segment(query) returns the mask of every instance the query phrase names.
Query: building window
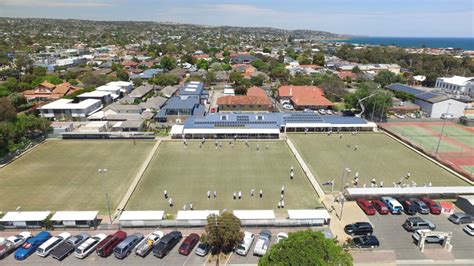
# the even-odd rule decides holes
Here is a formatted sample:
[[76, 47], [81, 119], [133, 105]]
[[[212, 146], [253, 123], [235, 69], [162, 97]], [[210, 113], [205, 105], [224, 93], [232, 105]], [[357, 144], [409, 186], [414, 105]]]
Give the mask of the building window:
[[226, 115], [221, 115], [221, 120], [224, 121], [228, 120], [228, 116]]
[[262, 115], [257, 115], [256, 118], [258, 121], [263, 121], [264, 120], [264, 116]]

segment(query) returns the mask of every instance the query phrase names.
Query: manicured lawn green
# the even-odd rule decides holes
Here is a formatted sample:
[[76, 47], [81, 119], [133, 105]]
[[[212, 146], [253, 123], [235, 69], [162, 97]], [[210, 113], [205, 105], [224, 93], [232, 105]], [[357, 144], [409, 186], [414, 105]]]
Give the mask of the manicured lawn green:
[[133, 141], [107, 140], [56, 141], [52, 140], [40, 145], [27, 154], [0, 170], [0, 211], [8, 211], [15, 210], [19, 205], [23, 211], [29, 210], [33, 211], [49, 210], [53, 211], [62, 210], [98, 210], [105, 214], [106, 206], [101, 177], [98, 172], [99, 167], [109, 169], [105, 176], [113, 212], [128, 188], [133, 178], [153, 146], [154, 141]]
[[[320, 183], [334, 179], [336, 183], [335, 188], [339, 190], [343, 171], [347, 166], [352, 170], [348, 181], [351, 187], [354, 174], [359, 171], [359, 188], [365, 183], [370, 188], [370, 181], [375, 177], [378, 184], [382, 180], [385, 186], [393, 186], [393, 182], [397, 182], [409, 172], [411, 173], [410, 184], [412, 179], [419, 186], [431, 182], [433, 186], [451, 186], [468, 185], [465, 182], [408, 148], [382, 133], [361, 133], [356, 135], [344, 134], [341, 140], [338, 134], [329, 135], [325, 134], [290, 134], [289, 136], [299, 151], [306, 163]], [[357, 151], [353, 148], [358, 145]], [[326, 190], [331, 189], [326, 186]]]
[[[468, 146], [469, 147], [474, 148], [474, 134], [469, 131], [455, 126], [447, 125], [446, 125], [443, 132], [443, 136], [445, 136], [449, 138], [454, 139]], [[442, 130], [442, 126], [431, 126], [429, 127], [439, 132], [443, 131]]]
[[[252, 209], [273, 209], [277, 210], [281, 187], [285, 185], [285, 209], [293, 209], [312, 208], [320, 206], [319, 198], [285, 142], [279, 141], [259, 142], [250, 142], [250, 148], [246, 147], [245, 142], [238, 141], [233, 149], [228, 141], [223, 142], [223, 148], [215, 148], [215, 142], [208, 141], [203, 147], [199, 148], [200, 141], [189, 141], [186, 150], [182, 142], [174, 141], [164, 141], [160, 145], [155, 155], [126, 208], [130, 210], [163, 210], [173, 214], [182, 209], [184, 204], [192, 203], [195, 209], [239, 210]], [[169, 196], [173, 199], [175, 206], [170, 208], [163, 194], [164, 189], [168, 191]], [[252, 188], [257, 192], [263, 189], [263, 198], [249, 196]], [[217, 191], [217, 199], [207, 199], [207, 191]], [[243, 198], [239, 200], [233, 200], [233, 192], [242, 191]], [[291, 165], [294, 166], [295, 178], [291, 181], [289, 175]], [[261, 147], [257, 152], [257, 143]], [[264, 148], [268, 143], [269, 149]]]
[[[399, 134], [404, 138], [409, 140], [422, 147], [428, 151], [435, 152], [439, 141], [439, 136], [433, 135], [432, 133], [421, 127], [409, 125], [405, 126], [388, 126], [387, 128], [392, 131]], [[462, 151], [462, 147], [456, 145], [448, 142], [442, 139], [439, 148], [439, 152], [455, 152]]]

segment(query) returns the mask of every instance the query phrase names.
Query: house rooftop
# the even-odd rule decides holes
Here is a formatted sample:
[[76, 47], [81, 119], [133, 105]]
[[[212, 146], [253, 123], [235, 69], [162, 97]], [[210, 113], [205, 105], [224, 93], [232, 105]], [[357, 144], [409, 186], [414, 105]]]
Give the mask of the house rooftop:
[[53, 102], [47, 104], [39, 108], [44, 110], [47, 109], [86, 109], [93, 105], [98, 104], [96, 103], [101, 103], [101, 100], [95, 99], [87, 99], [83, 101], [76, 103], [74, 103], [72, 99], [60, 99]]

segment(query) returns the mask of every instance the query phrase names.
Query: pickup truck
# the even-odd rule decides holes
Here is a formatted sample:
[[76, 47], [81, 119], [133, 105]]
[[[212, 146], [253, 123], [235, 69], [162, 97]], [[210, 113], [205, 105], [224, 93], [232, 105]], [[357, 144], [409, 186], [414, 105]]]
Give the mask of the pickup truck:
[[28, 239], [32, 236], [30, 232], [23, 232], [17, 235], [11, 236], [5, 239], [6, 238], [0, 238], [0, 259], [1, 259], [7, 256], [12, 252], [19, 247]]
[[76, 236], [71, 237], [64, 242], [62, 243], [51, 252], [51, 256], [56, 259], [60, 261], [72, 253], [75, 249], [77, 247], [90, 237], [90, 235], [86, 233], [81, 233], [78, 235], [74, 235]]
[[142, 257], [145, 257], [165, 234], [161, 231], [154, 231], [147, 236], [136, 246], [135, 251], [136, 254]]

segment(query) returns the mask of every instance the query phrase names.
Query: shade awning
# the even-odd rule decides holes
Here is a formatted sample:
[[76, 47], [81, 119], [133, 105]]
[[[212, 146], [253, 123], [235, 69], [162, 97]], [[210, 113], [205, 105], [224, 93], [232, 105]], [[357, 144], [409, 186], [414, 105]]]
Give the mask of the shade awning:
[[98, 211], [58, 211], [52, 216], [51, 220], [54, 221], [91, 221], [96, 219], [97, 217]]
[[330, 215], [328, 211], [325, 209], [304, 209], [300, 210], [287, 210], [289, 219], [330, 219]]
[[33, 211], [22, 211], [20, 212], [7, 212], [5, 216], [0, 219], [0, 222], [7, 222], [38, 221], [42, 221], [46, 219], [50, 214], [52, 212], [48, 211], [37, 211], [39, 212]]
[[267, 219], [275, 219], [275, 214], [273, 210], [234, 210], [233, 213], [236, 217], [242, 220], [248, 220]]
[[119, 221], [141, 221], [148, 220], [146, 221], [153, 220], [163, 220], [164, 212], [165, 211], [123, 211], [121, 215], [120, 216]]
[[176, 220], [206, 220], [208, 216], [212, 214], [219, 215], [219, 211], [217, 210], [199, 210], [197, 211], [192, 210], [188, 211], [178, 211], [177, 215]]

